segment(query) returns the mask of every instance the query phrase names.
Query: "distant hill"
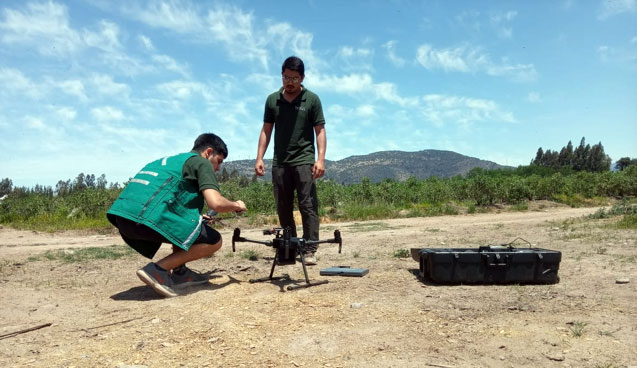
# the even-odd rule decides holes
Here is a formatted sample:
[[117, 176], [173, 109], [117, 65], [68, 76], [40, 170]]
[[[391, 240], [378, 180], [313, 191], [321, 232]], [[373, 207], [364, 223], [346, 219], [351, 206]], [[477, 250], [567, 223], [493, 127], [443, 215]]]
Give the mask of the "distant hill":
[[[425, 150], [415, 152], [393, 151], [384, 151], [372, 153], [367, 155], [351, 156], [341, 160], [335, 161], [326, 160], [326, 173], [325, 178], [344, 184], [359, 183], [363, 177], [367, 177], [373, 182], [378, 182], [388, 178], [400, 181], [405, 180], [410, 177], [425, 178], [432, 176], [443, 178], [467, 174], [472, 168], [496, 169], [509, 168], [493, 162], [462, 155], [451, 151], [435, 150]], [[222, 166], [229, 174], [236, 170], [239, 174], [250, 177], [254, 176], [254, 160], [225, 161]], [[271, 159], [265, 160], [266, 174], [262, 179], [271, 181]]]

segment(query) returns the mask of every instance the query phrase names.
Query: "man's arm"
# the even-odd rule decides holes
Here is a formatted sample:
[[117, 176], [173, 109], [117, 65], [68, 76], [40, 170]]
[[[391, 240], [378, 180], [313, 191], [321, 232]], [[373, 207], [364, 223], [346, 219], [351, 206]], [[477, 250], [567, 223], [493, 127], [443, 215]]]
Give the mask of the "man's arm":
[[248, 211], [243, 201], [240, 200], [236, 201], [231, 201], [222, 196], [217, 190], [213, 189], [204, 189], [202, 192], [208, 208], [220, 213], [227, 212], [239, 212]]
[[265, 175], [265, 170], [264, 166], [263, 157], [267, 149], [271, 136], [274, 124], [266, 122], [264, 122], [259, 138], [257, 156], [255, 166], [255, 171], [256, 175], [261, 176]]
[[316, 138], [317, 145], [318, 157], [312, 169], [314, 179], [320, 178], [324, 175], [325, 169], [326, 138], [325, 124], [321, 124], [314, 127]]

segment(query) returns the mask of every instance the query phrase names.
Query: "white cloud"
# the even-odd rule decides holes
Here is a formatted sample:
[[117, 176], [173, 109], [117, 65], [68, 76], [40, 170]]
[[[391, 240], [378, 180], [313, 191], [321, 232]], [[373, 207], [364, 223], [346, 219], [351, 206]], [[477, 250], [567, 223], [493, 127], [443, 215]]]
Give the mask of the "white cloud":
[[175, 59], [167, 55], [152, 55], [152, 59], [163, 67], [167, 70], [173, 71], [185, 77], [189, 77], [190, 75], [189, 71], [187, 66], [181, 65], [177, 63]]
[[3, 88], [0, 88], [0, 94], [10, 94], [30, 97], [31, 98], [39, 98], [43, 93], [42, 88], [34, 83], [19, 70], [11, 68], [0, 68], [0, 84]]
[[116, 24], [106, 21], [100, 21], [100, 30], [96, 32], [85, 30], [83, 38], [86, 44], [86, 45], [100, 49], [106, 52], [120, 52], [122, 48], [122, 45], [119, 40], [119, 28]]
[[434, 94], [430, 94], [422, 97], [422, 113], [429, 121], [437, 125], [442, 125], [452, 123], [467, 125], [478, 122], [497, 122], [514, 123], [515, 119], [512, 113], [501, 109], [494, 101], [464, 97]]
[[363, 48], [354, 48], [350, 46], [344, 46], [340, 48], [339, 52], [340, 56], [347, 58], [358, 57], [368, 57], [372, 55], [373, 53], [371, 50]]
[[127, 84], [115, 82], [110, 75], [102, 74], [92, 74], [91, 81], [95, 87], [98, 92], [103, 95], [126, 96], [130, 93], [130, 88]]
[[509, 23], [512, 22], [517, 15], [517, 11], [508, 11], [506, 12], [502, 12], [491, 15], [490, 20], [491, 24], [494, 28], [499, 37], [508, 39], [512, 38], [513, 34], [513, 30]]
[[59, 88], [65, 93], [69, 95], [74, 96], [78, 98], [83, 102], [88, 100], [88, 97], [86, 96], [83, 83], [79, 80], [67, 80], [59, 83]]
[[367, 48], [356, 48], [349, 46], [343, 46], [338, 51], [337, 56], [339, 61], [340, 67], [344, 70], [360, 71], [364, 70], [369, 71], [373, 69], [373, 51]]
[[120, 110], [116, 108], [109, 106], [100, 107], [91, 109], [91, 115], [97, 120], [101, 122], [105, 122], [120, 121], [125, 119], [124, 113]]
[[188, 34], [193, 42], [202, 43], [219, 43], [223, 45], [228, 57], [236, 61], [251, 63], [256, 62], [264, 70], [268, 70], [269, 60], [269, 54], [268, 49], [272, 48], [279, 51], [281, 57], [290, 53], [297, 55], [313, 68], [318, 68], [325, 64], [314, 53], [311, 46], [313, 35], [293, 27], [288, 23], [265, 21], [263, 25], [258, 24], [252, 12], [246, 12], [234, 6], [224, 5], [218, 5], [211, 9], [204, 9], [190, 3], [174, 1], [159, 3], [152, 3], [145, 8], [133, 7], [126, 7], [123, 11], [126, 15], [151, 26], [168, 29], [181, 34]]
[[626, 65], [631, 68], [635, 67], [637, 60], [637, 56], [634, 50], [631, 49], [611, 47], [611, 46], [602, 45], [597, 48], [597, 53], [601, 61], [605, 63], [617, 64], [621, 64]]
[[59, 107], [61, 108], [56, 108], [55, 111], [56, 115], [61, 119], [65, 121], [70, 121], [75, 120], [76, 116], [77, 116], [77, 112], [74, 108], [70, 107]]
[[478, 64], [482, 62], [481, 57], [476, 50], [469, 50], [465, 47], [450, 48], [437, 50], [429, 45], [422, 45], [417, 50], [417, 61], [426, 69], [442, 69], [446, 71], [451, 71], [470, 72], [471, 69], [468, 63]]
[[607, 19], [614, 16], [625, 13], [635, 13], [637, 9], [637, 0], [602, 0], [600, 8], [598, 15], [598, 19], [603, 20]]
[[137, 7], [123, 6], [122, 9], [126, 14], [147, 24], [154, 27], [170, 29], [180, 33], [195, 33], [200, 32], [205, 28], [200, 14], [200, 10], [189, 4], [177, 1], [169, 1], [165, 2], [150, 2], [144, 10]]
[[163, 83], [158, 85], [157, 89], [168, 97], [174, 97], [183, 100], [189, 99], [195, 95], [201, 95], [205, 101], [212, 102], [215, 100], [213, 91], [210, 88], [203, 84], [198, 82], [184, 81], [173, 81], [171, 82]]
[[395, 47], [396, 41], [392, 40], [384, 44], [381, 46], [387, 50], [387, 57], [395, 66], [400, 67], [404, 66], [405, 62], [406, 61], [402, 58], [396, 55], [395, 51]]
[[139, 41], [146, 51], [154, 51], [154, 46], [151, 40], [147, 37], [143, 35], [138, 36], [138, 38]]
[[18, 44], [30, 47], [35, 47], [42, 55], [57, 56], [65, 56], [73, 53], [82, 46], [82, 40], [78, 33], [69, 27], [69, 16], [65, 6], [50, 1], [42, 3], [28, 3], [24, 11], [5, 8], [3, 12], [3, 18], [0, 22], [0, 28], [3, 32], [1, 38], [2, 42], [8, 44]]
[[47, 126], [41, 118], [31, 116], [27, 116], [26, 118], [25, 116], [25, 121], [26, 125], [28, 128], [42, 131], [46, 130]]
[[539, 93], [537, 92], [529, 92], [526, 99], [528, 102], [535, 103], [541, 102], [541, 97]]
[[364, 117], [371, 117], [376, 115], [375, 108], [373, 105], [366, 104], [368, 105], [361, 105], [357, 107], [355, 111], [357, 116]]
[[480, 20], [480, 12], [473, 10], [466, 10], [455, 16], [455, 21], [462, 26], [474, 32], [480, 32], [482, 26]]
[[501, 64], [497, 64], [489, 65], [486, 69], [487, 74], [493, 76], [500, 76], [507, 77], [515, 81], [524, 82], [529, 82], [537, 80], [537, 72], [533, 64], [517, 64], [513, 65], [508, 63], [505, 59]]
[[417, 104], [417, 98], [404, 97], [400, 96], [395, 85], [387, 82], [374, 83], [371, 76], [367, 73], [361, 74], [352, 73], [341, 76], [312, 74], [305, 79], [310, 81], [312, 88], [329, 90], [331, 92], [357, 96], [368, 96], [377, 100], [382, 100], [402, 106], [412, 106]]
[[436, 49], [426, 44], [421, 46], [417, 50], [417, 61], [426, 69], [442, 69], [446, 71], [470, 73], [485, 73], [492, 76], [502, 76], [510, 78], [517, 81], [534, 81], [537, 77], [537, 73], [533, 64], [510, 64], [506, 58], [499, 63], [493, 62], [488, 55], [478, 48], [465, 46], [461, 46], [453, 48]]

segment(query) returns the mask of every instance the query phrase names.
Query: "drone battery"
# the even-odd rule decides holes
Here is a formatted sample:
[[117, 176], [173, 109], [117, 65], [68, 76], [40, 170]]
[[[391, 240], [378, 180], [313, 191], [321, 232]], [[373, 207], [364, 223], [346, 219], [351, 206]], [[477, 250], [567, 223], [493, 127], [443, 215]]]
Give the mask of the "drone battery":
[[414, 259], [419, 262], [419, 276], [424, 280], [429, 280], [440, 283], [449, 283], [453, 284], [464, 283], [500, 284], [517, 283], [530, 283], [549, 284], [559, 282], [558, 271], [561, 258], [561, 252], [537, 248], [521, 248], [494, 246], [484, 246], [477, 248], [450, 248], [446, 249], [432, 248], [412, 248], [411, 252]]
[[340, 266], [342, 267], [333, 267], [320, 270], [320, 276], [346, 276], [361, 277], [367, 274], [369, 271], [368, 269], [358, 268], [352, 268], [346, 267]]
[[277, 249], [277, 263], [280, 265], [294, 265], [296, 261], [295, 257], [296, 257], [297, 253], [296, 248], [286, 248], [282, 247]]

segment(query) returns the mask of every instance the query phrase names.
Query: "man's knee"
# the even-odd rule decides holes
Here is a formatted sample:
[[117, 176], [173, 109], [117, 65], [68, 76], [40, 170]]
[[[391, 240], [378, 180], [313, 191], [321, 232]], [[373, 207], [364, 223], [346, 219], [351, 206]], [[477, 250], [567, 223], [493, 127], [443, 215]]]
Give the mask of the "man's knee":
[[204, 249], [202, 249], [205, 254], [205, 256], [209, 256], [213, 254], [219, 250], [222, 246], [222, 239], [220, 239], [217, 243], [211, 244], [204, 244], [202, 248]]

